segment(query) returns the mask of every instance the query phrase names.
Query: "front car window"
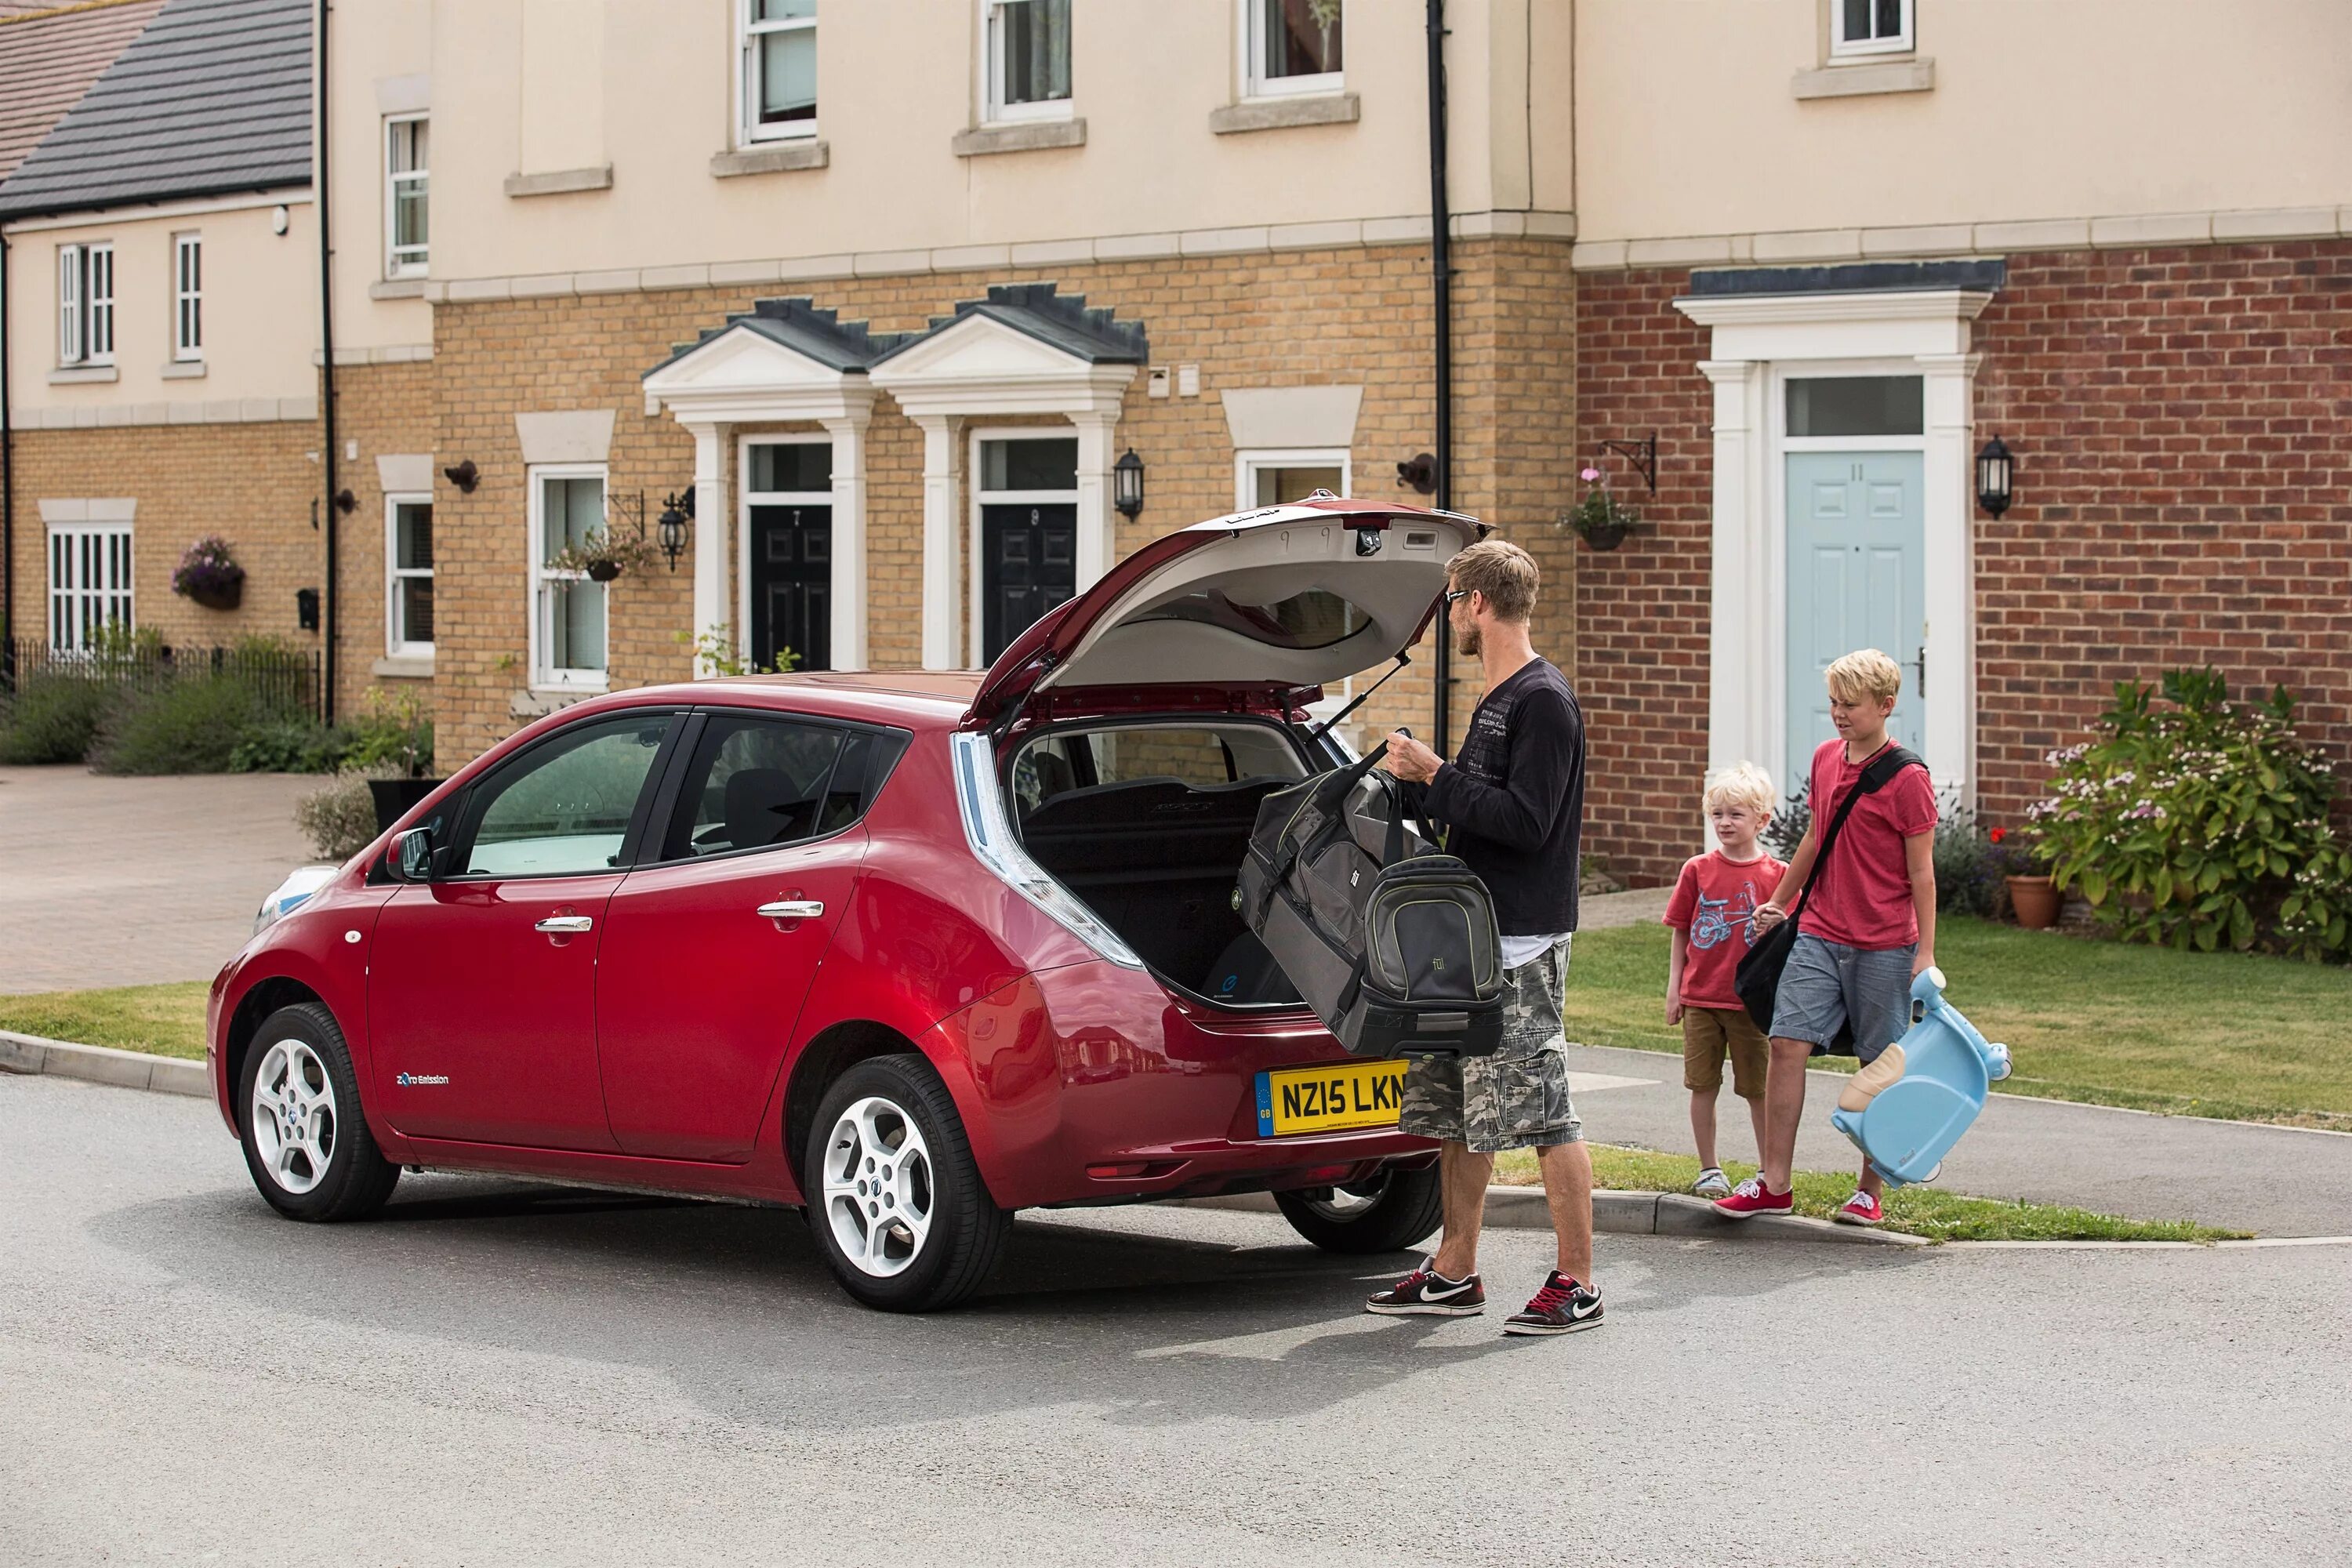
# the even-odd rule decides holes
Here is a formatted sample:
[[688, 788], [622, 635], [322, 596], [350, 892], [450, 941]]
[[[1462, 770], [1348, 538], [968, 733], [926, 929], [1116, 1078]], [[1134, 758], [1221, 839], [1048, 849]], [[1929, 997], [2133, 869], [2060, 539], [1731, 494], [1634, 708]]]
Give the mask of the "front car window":
[[632, 816], [672, 721], [670, 716], [636, 714], [587, 724], [534, 750], [509, 771], [492, 778], [468, 814], [473, 821], [462, 874], [478, 878], [590, 874], [617, 868]]
[[903, 746], [903, 737], [797, 722], [767, 716], [713, 714], [697, 743], [661, 856], [667, 861], [783, 847], [838, 833], [862, 816]]

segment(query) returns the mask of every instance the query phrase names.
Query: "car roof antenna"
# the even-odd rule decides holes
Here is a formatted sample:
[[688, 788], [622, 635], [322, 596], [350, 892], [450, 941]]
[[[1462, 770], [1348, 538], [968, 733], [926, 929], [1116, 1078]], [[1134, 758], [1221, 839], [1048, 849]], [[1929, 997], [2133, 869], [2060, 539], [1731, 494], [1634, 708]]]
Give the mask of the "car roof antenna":
[[1359, 708], [1385, 683], [1411, 662], [1410, 653], [1401, 650], [1392, 668], [1330, 717], [1308, 733], [1307, 740], [1310, 745], [1323, 738], [1331, 729]]

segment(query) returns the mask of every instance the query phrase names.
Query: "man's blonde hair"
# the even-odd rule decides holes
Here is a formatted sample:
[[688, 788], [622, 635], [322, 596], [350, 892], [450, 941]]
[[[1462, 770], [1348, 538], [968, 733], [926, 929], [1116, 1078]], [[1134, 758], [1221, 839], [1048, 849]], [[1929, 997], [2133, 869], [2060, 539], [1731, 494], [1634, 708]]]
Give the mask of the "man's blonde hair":
[[1825, 672], [1826, 684], [1831, 696], [1844, 701], [1893, 699], [1898, 696], [1902, 686], [1901, 668], [1888, 656], [1876, 648], [1867, 648], [1845, 654], [1830, 664]]
[[1754, 763], [1744, 761], [1709, 773], [1704, 782], [1703, 808], [1710, 812], [1720, 805], [1747, 806], [1762, 817], [1769, 818], [1779, 799], [1771, 777]]
[[1447, 571], [1452, 588], [1456, 591], [1476, 591], [1484, 595], [1498, 618], [1510, 623], [1528, 620], [1537, 599], [1540, 573], [1536, 562], [1522, 547], [1506, 541], [1488, 539], [1470, 545], [1453, 557]]

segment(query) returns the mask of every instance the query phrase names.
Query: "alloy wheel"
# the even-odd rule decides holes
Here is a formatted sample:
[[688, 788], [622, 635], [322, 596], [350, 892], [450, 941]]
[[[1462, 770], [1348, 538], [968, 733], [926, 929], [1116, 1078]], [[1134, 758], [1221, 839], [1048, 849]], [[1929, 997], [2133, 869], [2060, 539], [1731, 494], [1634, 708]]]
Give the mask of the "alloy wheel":
[[257, 1151], [271, 1180], [289, 1194], [307, 1194], [324, 1179], [334, 1152], [338, 1132], [338, 1110], [333, 1084], [325, 1063], [310, 1044], [289, 1037], [268, 1047], [254, 1083], [249, 1116]]
[[1304, 1205], [1316, 1214], [1335, 1223], [1347, 1223], [1361, 1217], [1379, 1205], [1391, 1184], [1391, 1173], [1384, 1168], [1365, 1182], [1323, 1189], [1328, 1195], [1304, 1198]]
[[846, 1106], [831, 1131], [824, 1158], [822, 1199], [825, 1220], [842, 1254], [863, 1274], [887, 1279], [903, 1272], [920, 1253], [932, 1226], [938, 1195], [930, 1152], [910, 1113], [887, 1098], [870, 1095]]

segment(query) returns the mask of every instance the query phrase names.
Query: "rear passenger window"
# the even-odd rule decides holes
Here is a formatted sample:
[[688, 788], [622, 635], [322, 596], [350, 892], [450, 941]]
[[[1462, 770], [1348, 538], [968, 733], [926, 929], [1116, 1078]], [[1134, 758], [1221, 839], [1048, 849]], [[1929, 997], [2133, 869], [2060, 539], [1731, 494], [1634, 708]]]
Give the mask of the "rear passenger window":
[[690, 762], [661, 858], [675, 860], [786, 846], [837, 832], [858, 820], [900, 747], [891, 737], [756, 716], [713, 714], [708, 720]]

